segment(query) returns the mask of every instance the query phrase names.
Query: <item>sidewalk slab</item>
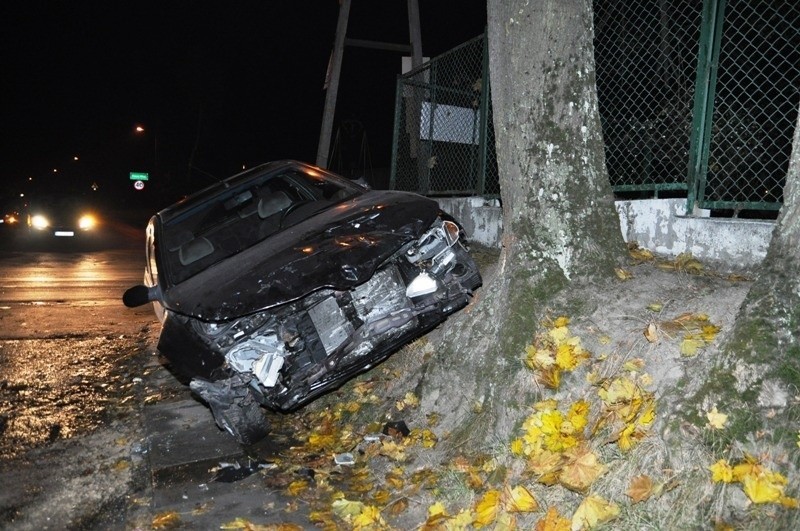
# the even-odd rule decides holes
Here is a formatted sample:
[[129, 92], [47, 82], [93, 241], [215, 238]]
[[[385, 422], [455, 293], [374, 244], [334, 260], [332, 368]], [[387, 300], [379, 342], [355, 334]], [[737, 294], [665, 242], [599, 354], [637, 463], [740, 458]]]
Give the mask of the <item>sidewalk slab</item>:
[[233, 437], [218, 428], [209, 409], [196, 400], [189, 398], [176, 401], [159, 402], [145, 407], [145, 426], [148, 434], [150, 463], [154, 474], [160, 470], [194, 463], [220, 460], [243, 455], [242, 448]]

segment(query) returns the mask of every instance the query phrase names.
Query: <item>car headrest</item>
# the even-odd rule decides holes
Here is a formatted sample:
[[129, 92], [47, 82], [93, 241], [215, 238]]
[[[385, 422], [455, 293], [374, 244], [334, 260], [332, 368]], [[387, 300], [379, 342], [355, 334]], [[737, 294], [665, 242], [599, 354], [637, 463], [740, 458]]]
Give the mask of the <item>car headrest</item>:
[[261, 197], [258, 204], [258, 213], [260, 218], [264, 219], [279, 212], [291, 205], [292, 201], [286, 193], [282, 191], [278, 191], [270, 194], [269, 196]]
[[183, 245], [179, 249], [179, 260], [182, 265], [188, 265], [213, 253], [214, 249], [213, 245], [206, 237], [198, 237]]
[[167, 246], [168, 250], [173, 252], [179, 250], [180, 247], [194, 239], [194, 236], [191, 231], [185, 229], [181, 229], [176, 232], [169, 234], [167, 238], [168, 245]]

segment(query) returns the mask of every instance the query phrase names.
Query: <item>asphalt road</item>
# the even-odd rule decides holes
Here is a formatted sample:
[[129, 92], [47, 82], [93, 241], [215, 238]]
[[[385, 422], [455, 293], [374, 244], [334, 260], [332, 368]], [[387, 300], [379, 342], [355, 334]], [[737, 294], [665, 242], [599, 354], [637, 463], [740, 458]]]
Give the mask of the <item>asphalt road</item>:
[[[279, 450], [270, 442], [245, 449], [216, 427], [208, 409], [167, 371], [155, 348], [159, 326], [149, 305], [134, 309], [125, 308], [120, 301], [124, 289], [141, 282], [144, 264], [143, 231], [121, 226], [100, 241], [82, 243], [77, 241], [29, 242], [0, 233], [0, 501], [0, 529], [127, 529], [148, 526], [161, 515], [181, 514], [181, 524], [196, 528], [215, 528], [237, 516], [269, 521], [267, 507], [287, 505], [281, 494], [263, 492], [263, 475], [215, 481], [220, 468], [266, 461]], [[275, 515], [275, 521], [285, 521], [287, 517]]]

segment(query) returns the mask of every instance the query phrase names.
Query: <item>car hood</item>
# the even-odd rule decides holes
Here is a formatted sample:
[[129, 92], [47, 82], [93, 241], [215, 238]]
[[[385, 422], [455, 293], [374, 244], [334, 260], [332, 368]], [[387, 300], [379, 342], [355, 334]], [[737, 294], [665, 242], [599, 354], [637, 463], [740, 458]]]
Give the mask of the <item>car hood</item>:
[[244, 251], [223, 261], [164, 291], [161, 301], [167, 309], [207, 321], [225, 321], [292, 301], [322, 288], [347, 290], [368, 280], [382, 263], [406, 243], [421, 236], [441, 212], [436, 201], [415, 194], [390, 191], [370, 191], [351, 200], [341, 203], [275, 235]]

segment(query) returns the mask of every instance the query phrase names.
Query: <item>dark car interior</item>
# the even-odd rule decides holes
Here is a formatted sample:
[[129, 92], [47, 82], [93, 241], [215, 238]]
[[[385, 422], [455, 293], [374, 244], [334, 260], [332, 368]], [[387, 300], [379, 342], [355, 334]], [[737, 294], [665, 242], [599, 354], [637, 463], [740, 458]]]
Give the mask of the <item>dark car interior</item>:
[[277, 175], [267, 176], [262, 180], [243, 188], [226, 190], [218, 199], [182, 217], [179, 222], [165, 229], [172, 281], [178, 283], [217, 262], [242, 251], [271, 236], [306, 219], [338, 202], [360, 193], [359, 189], [340, 185], [325, 179], [315, 179], [307, 174], [296, 171], [286, 171]]

